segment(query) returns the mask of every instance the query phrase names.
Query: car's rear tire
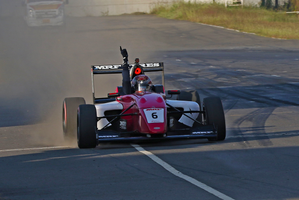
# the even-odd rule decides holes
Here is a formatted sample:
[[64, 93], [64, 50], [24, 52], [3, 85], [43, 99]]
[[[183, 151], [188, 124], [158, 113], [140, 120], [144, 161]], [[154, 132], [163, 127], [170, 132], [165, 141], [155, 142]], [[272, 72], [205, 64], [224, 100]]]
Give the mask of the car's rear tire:
[[97, 119], [95, 106], [86, 104], [87, 105], [80, 105], [78, 109], [77, 118], [77, 139], [79, 149], [84, 148], [95, 148], [97, 144], [96, 133], [96, 127]]
[[[193, 101], [197, 103], [198, 103], [199, 107], [200, 112], [201, 111], [201, 102], [200, 97], [197, 91], [195, 90], [181, 90], [179, 96], [178, 94], [177, 100], [189, 101]], [[200, 122], [202, 122], [202, 115], [203, 114], [199, 113], [199, 115], [196, 120]], [[194, 126], [199, 125], [198, 123], [194, 122]]]
[[85, 102], [84, 98], [80, 97], [73, 97], [71, 98], [65, 98], [63, 102], [63, 110], [62, 115], [63, 131], [65, 140], [69, 140], [74, 139], [76, 138], [77, 124], [77, 110], [80, 104], [85, 104]]
[[219, 97], [208, 97], [203, 99], [203, 106], [205, 114], [205, 120], [207, 125], [213, 125], [217, 127], [217, 137], [213, 138], [208, 138], [210, 142], [211, 141], [222, 141], [224, 140], [226, 136], [226, 132], [225, 117], [223, 108], [222, 103]]

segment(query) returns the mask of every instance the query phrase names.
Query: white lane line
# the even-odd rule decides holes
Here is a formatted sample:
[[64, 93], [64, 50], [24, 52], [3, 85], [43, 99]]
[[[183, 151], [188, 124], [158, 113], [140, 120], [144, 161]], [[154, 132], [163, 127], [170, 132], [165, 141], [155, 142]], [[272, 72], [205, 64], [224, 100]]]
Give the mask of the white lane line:
[[57, 149], [68, 148], [65, 146], [56, 146], [54, 147], [44, 147], [30, 148], [14, 149], [8, 149], [0, 150], [0, 153], [4, 152], [8, 152], [23, 151], [29, 151], [42, 150]]
[[[232, 31], [234, 31], [247, 34], [256, 35], [258, 34], [255, 33], [245, 32], [235, 29], [226, 28], [221, 26], [214, 25], [208, 24], [197, 22], [197, 24], [208, 26], [213, 27], [220, 28]], [[288, 39], [281, 38], [269, 37], [269, 38], [281, 40], [286, 40]]]
[[168, 171], [174, 175], [189, 182], [194, 185], [202, 189], [219, 198], [223, 200], [234, 200], [234, 199], [220, 192], [201, 182], [191, 177], [184, 174], [177, 170], [167, 163], [162, 160], [152, 153], [148, 151], [147, 151], [140, 146], [135, 144], [131, 144], [135, 149], [141, 153], [142, 153], [150, 158], [155, 162], [160, 165]]

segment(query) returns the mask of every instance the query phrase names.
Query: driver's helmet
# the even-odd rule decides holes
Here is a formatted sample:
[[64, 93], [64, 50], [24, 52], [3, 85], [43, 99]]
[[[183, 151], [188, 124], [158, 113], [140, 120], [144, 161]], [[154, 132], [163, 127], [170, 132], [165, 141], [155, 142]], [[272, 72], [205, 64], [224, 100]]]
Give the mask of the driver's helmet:
[[147, 76], [143, 74], [141, 75], [135, 76], [132, 81], [131, 84], [132, 82], [132, 87], [134, 87], [135, 91], [140, 91], [142, 92], [149, 91], [152, 84], [152, 83], [151, 79]]

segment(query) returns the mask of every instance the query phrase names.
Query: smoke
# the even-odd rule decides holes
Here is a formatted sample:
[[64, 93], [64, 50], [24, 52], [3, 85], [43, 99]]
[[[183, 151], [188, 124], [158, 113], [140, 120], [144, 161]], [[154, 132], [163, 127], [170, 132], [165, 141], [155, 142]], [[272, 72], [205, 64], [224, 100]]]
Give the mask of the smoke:
[[[0, 128], [9, 127], [10, 130], [18, 130], [18, 138], [32, 145], [70, 145], [63, 140], [62, 123], [62, 103], [65, 97], [84, 97], [87, 103], [92, 103], [91, 82], [91, 76], [90, 69], [91, 65], [108, 64], [122, 64], [122, 58], [119, 51], [119, 45], [127, 49], [129, 54], [129, 62], [134, 62], [134, 57], [139, 57], [142, 62], [151, 61], [148, 54], [149, 48], [153, 49], [152, 45], [140, 46], [143, 36], [139, 32], [145, 33], [143, 29], [132, 30], [121, 21], [111, 28], [109, 20], [101, 18], [66, 18], [66, 27], [47, 27], [29, 28], [23, 20], [23, 9], [19, 0], [0, 1], [1, 12], [5, 7], [5, 16], [0, 15]], [[96, 81], [96, 96], [101, 97], [106, 96], [108, 92], [114, 91], [117, 86], [122, 84], [119, 76], [97, 76]], [[136, 40], [128, 42], [127, 34]], [[75, 144], [74, 140], [71, 145]]]

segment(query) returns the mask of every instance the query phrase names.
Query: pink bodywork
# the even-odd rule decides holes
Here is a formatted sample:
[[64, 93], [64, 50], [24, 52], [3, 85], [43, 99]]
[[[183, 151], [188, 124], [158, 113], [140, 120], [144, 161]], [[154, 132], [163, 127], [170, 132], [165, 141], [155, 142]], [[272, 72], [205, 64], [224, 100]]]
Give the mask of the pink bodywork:
[[[118, 96], [116, 100], [123, 105], [123, 110], [127, 109], [130, 106], [135, 103], [135, 105], [123, 114], [138, 113], [138, 115], [126, 116], [122, 116], [121, 119], [125, 119], [127, 122], [127, 131], [136, 131], [141, 133], [150, 134], [163, 134], [167, 132], [167, 109], [166, 104], [164, 98], [162, 94], [147, 92], [135, 92], [134, 94], [124, 95], [119, 97]], [[164, 118], [163, 122], [157, 123], [148, 123], [147, 119], [145, 115], [144, 109], [155, 110], [160, 108], [164, 109]]]

